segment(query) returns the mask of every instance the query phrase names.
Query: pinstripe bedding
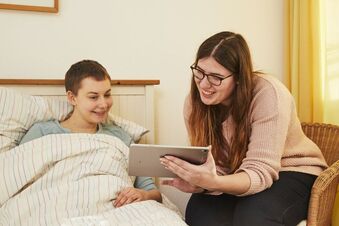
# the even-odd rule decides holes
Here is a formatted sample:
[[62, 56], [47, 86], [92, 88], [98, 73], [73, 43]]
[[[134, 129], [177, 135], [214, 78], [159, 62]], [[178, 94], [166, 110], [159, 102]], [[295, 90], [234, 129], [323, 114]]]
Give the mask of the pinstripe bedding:
[[116, 196], [116, 192], [127, 186], [133, 186], [133, 178], [127, 175], [127, 165], [128, 147], [118, 138], [102, 134], [51, 134], [23, 144], [0, 154], [0, 225], [7, 226], [27, 225], [31, 226], [48, 225], [104, 226], [115, 225], [186, 225], [178, 214], [155, 201], [146, 201], [134, 203], [115, 209], [111, 202]]

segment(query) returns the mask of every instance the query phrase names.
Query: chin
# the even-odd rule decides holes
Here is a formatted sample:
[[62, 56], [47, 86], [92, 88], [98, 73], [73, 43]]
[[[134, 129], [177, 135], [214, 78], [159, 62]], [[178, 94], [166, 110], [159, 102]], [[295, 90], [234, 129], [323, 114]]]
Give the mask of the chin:
[[98, 123], [104, 122], [108, 117], [108, 114], [104, 114], [106, 115], [97, 116], [99, 115], [92, 115], [91, 119], [92, 119], [93, 122]]
[[96, 124], [102, 123], [106, 120], [104, 119], [93, 118], [89, 121], [91, 121], [91, 123]]
[[214, 100], [206, 99], [208, 100], [204, 99], [201, 99], [202, 102], [206, 105], [216, 105], [217, 103], [216, 104]]
[[98, 123], [102, 123], [106, 121], [107, 117], [101, 119], [100, 120], [99, 118]]

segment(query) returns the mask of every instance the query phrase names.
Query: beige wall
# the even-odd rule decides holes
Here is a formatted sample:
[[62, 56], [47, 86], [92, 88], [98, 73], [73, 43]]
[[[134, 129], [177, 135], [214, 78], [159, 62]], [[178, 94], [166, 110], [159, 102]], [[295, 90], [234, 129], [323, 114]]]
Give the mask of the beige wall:
[[[60, 6], [59, 13], [54, 14], [4, 10], [0, 10], [0, 78], [61, 78], [72, 63], [85, 58], [98, 60], [107, 68], [113, 79], [160, 79], [161, 83], [156, 89], [156, 132], [156, 143], [182, 145], [187, 143], [186, 133], [182, 116], [182, 106], [184, 98], [189, 89], [190, 72], [189, 67], [194, 60], [195, 52], [202, 41], [212, 34], [224, 30], [229, 30], [243, 34], [250, 46], [256, 69], [260, 69], [281, 79], [283, 75], [283, 0], [145, 0], [141, 1], [135, 0], [59, 0]], [[169, 188], [163, 188], [178, 204], [182, 211], [186, 205], [187, 195], [180, 194], [175, 196]]]

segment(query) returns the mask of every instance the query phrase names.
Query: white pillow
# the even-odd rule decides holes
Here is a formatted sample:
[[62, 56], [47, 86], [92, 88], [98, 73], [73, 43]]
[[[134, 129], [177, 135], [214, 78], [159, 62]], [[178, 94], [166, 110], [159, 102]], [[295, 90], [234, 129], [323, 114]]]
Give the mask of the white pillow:
[[112, 122], [120, 127], [128, 133], [131, 137], [135, 143], [138, 143], [144, 134], [148, 133], [149, 131], [149, 130], [138, 124], [132, 121], [128, 120], [116, 115], [110, 113], [108, 119], [109, 120], [105, 123], [112, 123]]
[[[24, 94], [14, 90], [2, 87], [0, 87], [0, 153], [8, 150], [18, 145], [22, 137], [33, 124], [40, 121], [45, 121], [53, 119], [61, 120], [72, 110], [72, 106], [67, 101], [54, 98], [41, 97]], [[133, 122], [111, 114], [109, 116], [108, 123], [114, 122], [117, 125], [121, 127], [131, 136], [134, 142], [138, 142], [144, 134], [148, 132], [147, 129]]]

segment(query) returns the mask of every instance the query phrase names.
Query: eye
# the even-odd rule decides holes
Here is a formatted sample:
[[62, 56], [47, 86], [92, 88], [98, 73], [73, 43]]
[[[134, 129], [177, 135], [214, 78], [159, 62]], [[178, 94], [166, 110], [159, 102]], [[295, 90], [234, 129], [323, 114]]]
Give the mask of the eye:
[[220, 79], [223, 79], [225, 77], [223, 75], [216, 73], [212, 73], [209, 75], [216, 77]]
[[98, 96], [89, 96], [89, 99], [94, 100], [98, 99]]
[[107, 98], [111, 97], [111, 94], [109, 93], [107, 94], [105, 94], [104, 97]]
[[197, 73], [201, 75], [203, 75], [205, 73], [201, 70], [197, 69]]
[[208, 75], [211, 77], [209, 78], [215, 81], [219, 81], [224, 79], [220, 76], [214, 75]]
[[197, 79], [202, 79], [204, 76], [203, 71], [197, 68], [193, 68], [192, 70], [195, 77], [199, 78]]
[[196, 71], [201, 74], [204, 74], [204, 71], [203, 70], [199, 68], [195, 68]]

